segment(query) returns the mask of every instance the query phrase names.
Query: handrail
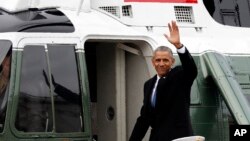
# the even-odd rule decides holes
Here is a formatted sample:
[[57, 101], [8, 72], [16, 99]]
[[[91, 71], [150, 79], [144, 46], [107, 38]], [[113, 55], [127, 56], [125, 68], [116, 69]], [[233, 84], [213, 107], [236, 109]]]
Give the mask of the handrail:
[[232, 113], [238, 124], [250, 124], [250, 108], [246, 99], [239, 84], [235, 78], [235, 75], [230, 66], [223, 55], [220, 54], [215, 52], [207, 52], [202, 56], [204, 60], [206, 67], [207, 67], [208, 75], [212, 77], [219, 89], [221, 93], [224, 98], [226, 103], [229, 107], [229, 109]]

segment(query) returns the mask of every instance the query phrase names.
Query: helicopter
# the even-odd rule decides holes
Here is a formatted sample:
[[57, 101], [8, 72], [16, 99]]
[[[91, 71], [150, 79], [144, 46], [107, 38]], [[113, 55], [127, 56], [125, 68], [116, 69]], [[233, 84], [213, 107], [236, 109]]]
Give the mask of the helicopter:
[[[156, 74], [151, 62], [151, 58], [154, 50], [160, 45], [169, 46], [173, 51], [177, 66], [181, 63], [173, 46], [167, 41], [163, 35], [167, 30], [167, 23], [172, 20], [176, 21], [179, 26], [182, 43], [187, 46], [198, 68], [198, 75], [193, 84], [191, 93], [190, 114], [194, 133], [205, 137], [206, 141], [229, 141], [230, 135], [229, 131], [231, 125], [250, 125], [250, 64], [250, 32], [249, 26], [250, 14], [250, 1], [222, 0], [118, 0], [114, 1], [106, 0], [73, 0], [69, 1], [51, 0], [0, 0], [0, 89], [0, 141], [29, 141], [33, 140], [70, 141], [127, 141], [131, 133], [142, 104], [144, 82]], [[143, 141], [149, 140], [148, 132]]]

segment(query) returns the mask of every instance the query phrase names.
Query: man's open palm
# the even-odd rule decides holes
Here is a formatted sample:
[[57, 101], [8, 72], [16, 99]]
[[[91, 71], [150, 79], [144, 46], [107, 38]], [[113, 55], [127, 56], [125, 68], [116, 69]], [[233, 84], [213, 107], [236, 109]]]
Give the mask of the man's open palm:
[[170, 43], [174, 45], [176, 48], [180, 48], [181, 46], [180, 40], [179, 29], [175, 21], [172, 21], [171, 24], [169, 22], [168, 25], [170, 35], [164, 34], [164, 35]]

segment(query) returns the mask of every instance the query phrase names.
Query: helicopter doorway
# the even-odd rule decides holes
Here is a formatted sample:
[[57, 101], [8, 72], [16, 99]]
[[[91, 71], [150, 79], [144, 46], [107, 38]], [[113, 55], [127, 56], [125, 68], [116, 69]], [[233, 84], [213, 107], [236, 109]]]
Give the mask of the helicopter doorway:
[[110, 42], [85, 42], [85, 52], [88, 74], [90, 90], [92, 119], [92, 130], [94, 138], [99, 141], [110, 141], [112, 140], [127, 141], [131, 133], [136, 120], [139, 114], [140, 109], [142, 104], [143, 94], [143, 85], [146, 80], [149, 76], [147, 65], [145, 59], [142, 55], [139, 50], [131, 48], [130, 47], [131, 51], [128, 51], [128, 46], [120, 43]]

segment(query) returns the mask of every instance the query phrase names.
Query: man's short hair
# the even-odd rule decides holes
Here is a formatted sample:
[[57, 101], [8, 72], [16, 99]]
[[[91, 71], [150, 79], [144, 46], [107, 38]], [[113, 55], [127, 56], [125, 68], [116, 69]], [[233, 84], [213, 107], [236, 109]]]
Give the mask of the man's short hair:
[[165, 46], [160, 46], [156, 48], [153, 53], [153, 58], [155, 56], [156, 52], [160, 51], [164, 51], [169, 52], [173, 57], [173, 52], [172, 51], [169, 47]]

